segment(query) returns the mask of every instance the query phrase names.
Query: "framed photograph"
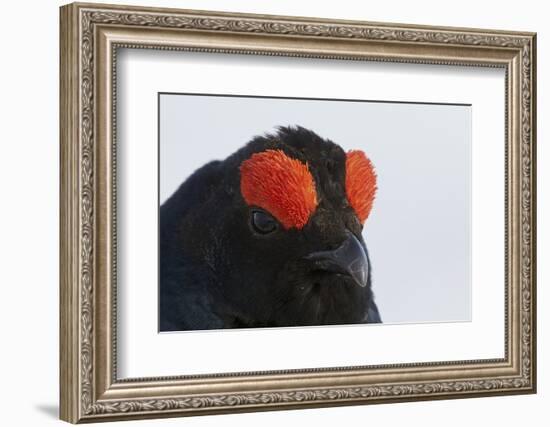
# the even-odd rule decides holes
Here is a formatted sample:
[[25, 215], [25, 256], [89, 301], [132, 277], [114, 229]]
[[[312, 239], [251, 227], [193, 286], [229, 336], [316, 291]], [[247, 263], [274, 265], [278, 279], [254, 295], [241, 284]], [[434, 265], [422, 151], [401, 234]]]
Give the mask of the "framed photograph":
[[60, 418], [73, 423], [84, 422], [527, 393], [536, 391], [536, 312], [535, 33], [437, 27], [75, 3], [61, 7], [60, 123], [61, 151]]

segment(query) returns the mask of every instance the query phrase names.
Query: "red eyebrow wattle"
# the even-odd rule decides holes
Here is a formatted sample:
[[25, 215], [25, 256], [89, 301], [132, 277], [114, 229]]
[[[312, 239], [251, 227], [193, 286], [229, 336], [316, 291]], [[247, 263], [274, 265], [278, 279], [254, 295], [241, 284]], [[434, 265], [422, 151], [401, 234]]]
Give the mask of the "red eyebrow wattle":
[[346, 194], [348, 201], [354, 210], [361, 223], [365, 222], [371, 211], [377, 188], [376, 184], [377, 178], [372, 164], [363, 151], [357, 150], [352, 150], [347, 153], [346, 160], [346, 181], [345, 179]]
[[242, 195], [246, 203], [251, 206], [256, 206], [267, 211], [279, 221], [285, 229], [294, 228], [300, 229], [304, 227], [317, 207], [317, 197], [314, 179], [307, 165], [286, 155], [282, 150], [273, 150], [273, 149], [253, 154], [250, 158], [242, 162], [240, 167], [241, 177], [240, 186]]

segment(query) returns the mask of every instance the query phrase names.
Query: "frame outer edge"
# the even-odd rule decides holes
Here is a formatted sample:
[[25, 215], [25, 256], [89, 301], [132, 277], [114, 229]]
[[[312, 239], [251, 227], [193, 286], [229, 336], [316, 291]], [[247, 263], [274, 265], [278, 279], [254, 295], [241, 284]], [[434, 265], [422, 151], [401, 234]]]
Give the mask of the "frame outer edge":
[[531, 386], [532, 392], [536, 394], [538, 381], [537, 374], [537, 287], [537, 188], [537, 85], [537, 33], [533, 33], [531, 37], [530, 45], [531, 49], [531, 73], [530, 77], [531, 87], [531, 101], [530, 106], [531, 124], [531, 206], [531, 225], [532, 229], [531, 246], [531, 271], [535, 273], [531, 275]]
[[59, 323], [60, 345], [59, 363], [60, 396], [59, 419], [75, 424], [79, 419], [79, 357], [79, 286], [78, 273], [79, 269], [78, 206], [78, 121], [79, 117], [78, 110], [78, 31], [77, 8], [73, 5], [60, 6], [60, 34], [59, 38], [60, 58], [59, 100], [60, 104], [59, 130], [60, 138], [60, 236], [60, 281], [59, 286], [60, 316]]
[[[486, 395], [531, 393], [536, 391], [536, 338], [535, 334], [536, 250], [536, 181], [535, 177], [536, 111], [535, 84], [536, 34], [467, 30], [458, 41], [452, 37], [454, 28], [425, 27], [434, 34], [425, 37], [418, 31], [420, 43], [433, 46], [476, 45], [519, 51], [531, 50], [521, 59], [530, 60], [527, 83], [518, 93], [525, 95], [523, 111], [530, 115], [523, 123], [523, 131], [531, 134], [522, 141], [529, 152], [521, 159], [528, 164], [520, 170], [528, 179], [524, 188], [531, 193], [523, 201], [528, 205], [524, 219], [531, 228], [526, 234], [529, 240], [523, 256], [528, 258], [524, 304], [530, 315], [524, 317], [524, 346], [519, 351], [520, 359], [528, 362], [521, 378], [461, 381], [472, 390], [453, 390], [453, 383], [397, 384], [398, 395], [393, 394], [393, 387], [379, 387], [380, 395], [363, 395], [360, 389], [295, 390], [278, 392], [271, 390], [257, 394], [242, 392], [225, 395], [192, 396], [187, 399], [97, 400], [95, 372], [96, 332], [89, 323], [97, 301], [97, 276], [88, 268], [98, 262], [95, 257], [97, 224], [95, 209], [97, 202], [96, 184], [97, 160], [93, 121], [97, 105], [89, 112], [89, 102], [96, 103], [95, 67], [90, 75], [87, 59], [95, 66], [94, 38], [85, 31], [90, 21], [81, 19], [87, 6], [93, 11], [123, 11], [150, 12], [156, 9], [122, 6], [78, 3], [60, 7], [61, 28], [60, 37], [60, 162], [61, 166], [60, 229], [60, 408], [60, 418], [71, 423], [191, 415], [358, 404], [469, 397]], [[330, 39], [363, 38], [363, 33], [353, 28], [354, 32], [335, 35], [326, 28], [316, 28], [322, 23], [313, 18], [295, 18], [279, 16], [274, 18], [283, 20], [297, 37], [314, 37], [299, 26], [293, 30], [299, 22], [320, 32], [314, 36]], [[211, 31], [229, 31], [218, 27], [214, 18], [241, 16], [255, 24], [266, 18], [260, 15], [228, 14], [206, 11], [199, 12], [174, 9], [162, 9], [167, 13], [196, 13], [199, 24], [192, 23], [181, 27]], [[416, 32], [409, 31], [414, 26], [405, 26], [406, 33], [397, 35], [397, 41], [416, 39]], [[236, 31], [248, 34], [257, 31], [252, 26]], [[273, 28], [274, 35], [282, 35], [282, 29]], [[105, 16], [104, 21], [110, 23], [110, 16]], [[386, 24], [389, 32], [393, 24]], [[416, 391], [415, 386], [424, 387]], [[146, 18], [143, 25], [149, 25]]]
[[295, 16], [291, 15], [242, 12], [174, 7], [152, 6], [107, 3], [99, 2], [78, 1], [71, 4], [80, 8], [101, 10], [108, 11], [118, 11], [123, 10], [129, 13], [143, 13], [178, 14], [185, 13], [199, 17], [214, 18], [245, 18], [272, 21], [272, 20], [308, 24], [314, 23], [321, 24], [329, 24], [347, 26], [351, 26], [358, 25], [362, 26], [367, 25], [379, 27], [396, 28], [414, 30], [425, 30], [459, 32], [465, 31], [470, 33], [513, 36], [533, 37], [536, 33], [529, 31], [507, 30], [492, 28], [483, 28], [456, 26], [445, 26], [407, 23], [390, 21], [373, 21], [362, 19], [340, 19], [318, 17], [306, 15]]

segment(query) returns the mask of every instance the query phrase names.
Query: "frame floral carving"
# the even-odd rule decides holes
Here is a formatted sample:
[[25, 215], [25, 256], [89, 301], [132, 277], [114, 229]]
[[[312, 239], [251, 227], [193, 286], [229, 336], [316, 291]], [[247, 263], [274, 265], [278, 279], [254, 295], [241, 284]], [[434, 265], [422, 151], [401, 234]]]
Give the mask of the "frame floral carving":
[[[74, 422], [210, 413], [475, 396], [503, 393], [532, 393], [536, 390], [535, 247], [536, 225], [535, 142], [535, 34], [471, 29], [443, 28], [303, 18], [128, 7], [77, 3], [61, 7], [61, 250], [61, 358], [61, 419]], [[111, 178], [117, 165], [112, 141], [116, 124], [115, 106], [116, 98], [116, 49], [122, 47], [165, 49], [361, 60], [505, 67], [507, 75], [506, 238], [507, 290], [505, 359], [287, 371], [216, 375], [174, 378], [148, 378], [125, 381], [116, 379], [116, 288], [109, 279], [116, 275], [116, 229], [116, 189]], [[177, 42], [177, 37], [194, 36], [185, 42]], [[300, 386], [284, 386], [287, 379]], [[199, 393], [194, 385], [203, 385]], [[200, 41], [209, 38], [208, 46]], [[246, 47], [241, 40], [250, 40]]]

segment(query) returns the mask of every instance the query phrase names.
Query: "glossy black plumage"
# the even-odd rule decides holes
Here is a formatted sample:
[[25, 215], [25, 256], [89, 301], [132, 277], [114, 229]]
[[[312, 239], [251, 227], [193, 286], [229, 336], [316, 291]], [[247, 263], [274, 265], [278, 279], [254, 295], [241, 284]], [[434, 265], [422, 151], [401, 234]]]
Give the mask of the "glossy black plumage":
[[[366, 246], [361, 235], [362, 227], [345, 197], [345, 152], [337, 145], [302, 127], [280, 127], [277, 133], [257, 137], [223, 161], [213, 161], [196, 170], [160, 208], [160, 331], [252, 327], [266, 327], [381, 322], [371, 289], [371, 270]], [[252, 223], [255, 207], [247, 206], [240, 192], [240, 164], [254, 154], [268, 149], [281, 149], [289, 156], [308, 164], [317, 188], [318, 206], [304, 228], [285, 230], [281, 227], [263, 234]], [[351, 249], [364, 253], [366, 281], [364, 286], [343, 270], [331, 267], [309, 255], [337, 251], [351, 235], [360, 243]]]

